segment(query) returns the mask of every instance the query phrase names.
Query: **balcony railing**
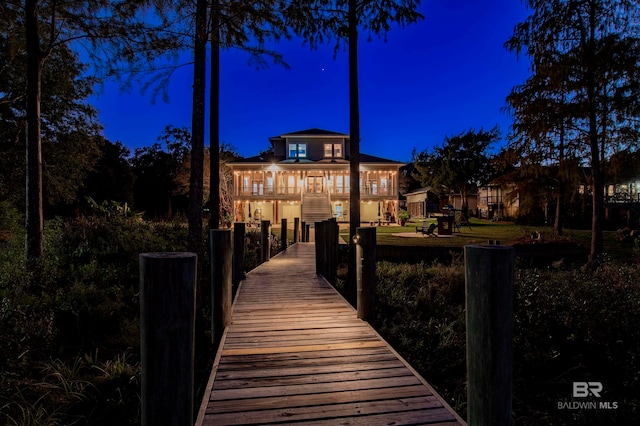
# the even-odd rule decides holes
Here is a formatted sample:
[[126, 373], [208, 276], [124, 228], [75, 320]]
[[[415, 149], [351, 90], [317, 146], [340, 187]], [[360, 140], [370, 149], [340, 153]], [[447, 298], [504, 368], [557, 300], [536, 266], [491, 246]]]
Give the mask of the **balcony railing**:
[[[249, 187], [245, 186], [240, 188], [236, 192], [236, 196], [283, 196], [300, 195], [302, 188], [300, 187], [288, 187], [284, 186], [264, 187]], [[361, 195], [368, 196], [394, 196], [394, 191], [390, 188], [361, 188]], [[331, 195], [348, 195], [350, 190], [349, 186], [345, 185], [343, 186], [339, 186], [327, 188], [325, 185], [322, 192], [326, 192], [328, 188]], [[304, 192], [316, 192], [305, 187]]]

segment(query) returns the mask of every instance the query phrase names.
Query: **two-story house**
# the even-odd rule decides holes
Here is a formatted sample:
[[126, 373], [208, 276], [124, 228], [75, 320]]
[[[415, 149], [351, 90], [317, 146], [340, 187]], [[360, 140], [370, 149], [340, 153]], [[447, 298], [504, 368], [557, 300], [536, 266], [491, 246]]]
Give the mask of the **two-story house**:
[[[260, 220], [268, 220], [278, 224], [283, 217], [291, 224], [296, 216], [308, 224], [334, 217], [340, 222], [349, 222], [349, 196], [352, 180], [349, 171], [349, 135], [314, 128], [285, 134], [269, 138], [272, 148], [269, 154], [243, 159], [227, 164], [233, 171], [235, 220], [249, 222]], [[403, 163], [361, 153], [358, 182], [361, 196], [361, 222], [368, 222], [382, 220], [396, 222], [398, 207], [398, 172]]]

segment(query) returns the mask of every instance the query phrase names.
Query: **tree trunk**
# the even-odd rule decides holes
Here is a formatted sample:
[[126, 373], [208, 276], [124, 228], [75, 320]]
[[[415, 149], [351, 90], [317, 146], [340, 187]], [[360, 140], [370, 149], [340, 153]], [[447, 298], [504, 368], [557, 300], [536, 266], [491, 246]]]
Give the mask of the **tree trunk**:
[[37, 260], [43, 256], [43, 218], [42, 195], [42, 164], [41, 141], [41, 119], [40, 112], [42, 56], [38, 28], [38, 0], [26, 0], [25, 7], [26, 46], [27, 52], [27, 86], [26, 113], [27, 119], [26, 132], [26, 255], [28, 260]]
[[604, 184], [603, 173], [601, 167], [600, 151], [599, 147], [597, 121], [597, 113], [595, 97], [595, 84], [592, 84], [592, 78], [587, 87], [587, 92], [589, 107], [589, 136], [591, 152], [592, 194], [593, 205], [592, 208], [592, 237], [589, 257], [589, 261], [592, 265], [597, 262], [597, 258], [602, 254], [604, 245], [603, 240], [604, 198]]
[[561, 188], [560, 188], [556, 196], [556, 200], [555, 215], [553, 230], [553, 235], [557, 236], [561, 236], [562, 234], [561, 214], [562, 210], [562, 204], [563, 192]]
[[191, 166], [189, 196], [189, 210], [188, 221], [189, 225], [188, 236], [188, 250], [202, 255], [203, 186], [205, 110], [205, 95], [206, 53], [207, 31], [206, 24], [207, 0], [198, 0], [196, 7], [196, 35], [194, 45], [194, 68], [192, 124], [191, 159]]
[[592, 223], [592, 237], [589, 258], [589, 262], [593, 264], [597, 263], [598, 258], [603, 252], [604, 245], [603, 238], [604, 202], [604, 181], [602, 172], [600, 155], [605, 153], [600, 151], [599, 147], [598, 134], [596, 88], [594, 72], [592, 67], [595, 67], [594, 57], [596, 24], [595, 19], [595, 4], [592, 2], [590, 12], [589, 37], [587, 45], [587, 61], [588, 67], [586, 77], [586, 87], [588, 108], [589, 130], [589, 139], [591, 151], [592, 193], [593, 200]]
[[358, 39], [357, 0], [349, 0], [348, 7], [348, 40], [349, 50], [348, 54], [349, 62], [349, 90], [350, 112], [350, 189], [350, 228], [349, 235], [350, 247], [349, 266], [348, 271], [349, 295], [354, 299], [354, 284], [356, 281], [356, 249], [354, 241], [356, 230], [360, 225], [360, 190], [359, 175], [360, 153], [359, 149], [360, 139], [359, 100], [358, 71], [358, 58], [357, 47]]
[[221, 218], [220, 205], [220, 166], [219, 125], [219, 95], [220, 69], [220, 56], [219, 29], [220, 25], [219, 14], [219, 1], [215, 0], [212, 5], [211, 12], [211, 20], [212, 24], [211, 41], [210, 99], [210, 195], [209, 199], [210, 209], [209, 229], [218, 229]]
[[562, 207], [564, 195], [565, 182], [564, 175], [564, 140], [565, 136], [564, 127], [564, 122], [563, 122], [560, 129], [559, 154], [559, 160], [557, 180], [558, 180], [558, 189], [556, 195], [556, 201], [555, 216], [553, 230], [553, 235], [557, 236], [561, 236], [563, 232], [562, 227]]
[[591, 166], [592, 172], [592, 181], [593, 191], [592, 195], [593, 199], [592, 222], [592, 235], [589, 259], [590, 264], [596, 263], [598, 256], [602, 254], [604, 245], [603, 240], [604, 201], [604, 182], [598, 154], [598, 146], [597, 139], [595, 145], [591, 145], [592, 157], [592, 162]]

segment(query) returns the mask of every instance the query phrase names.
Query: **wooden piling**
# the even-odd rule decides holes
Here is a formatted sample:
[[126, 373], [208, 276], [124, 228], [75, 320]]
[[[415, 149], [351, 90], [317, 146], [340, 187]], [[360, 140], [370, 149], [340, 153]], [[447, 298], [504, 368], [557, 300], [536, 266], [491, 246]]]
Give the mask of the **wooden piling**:
[[227, 229], [210, 229], [211, 277], [212, 321], [212, 342], [218, 342], [222, 336], [224, 328], [231, 323], [232, 287], [232, 253], [231, 230]]
[[139, 255], [140, 295], [141, 362], [142, 368], [141, 393], [141, 417], [142, 425], [182, 425], [189, 426], [193, 425], [194, 371], [195, 293], [197, 258], [195, 253], [144, 253]]
[[246, 225], [243, 221], [234, 223], [233, 242], [233, 285], [237, 286], [244, 277], [245, 249]]
[[266, 262], [270, 260], [270, 236], [269, 232], [270, 220], [261, 220], [261, 259], [262, 263]]
[[324, 230], [324, 226], [323, 222], [315, 222], [314, 225], [315, 236], [315, 240], [316, 268], [316, 273], [323, 275], [324, 267], [324, 251], [323, 242]]
[[287, 247], [287, 219], [282, 217], [281, 222], [281, 242], [280, 240], [281, 246], [281, 251], [286, 251]]
[[512, 424], [512, 336], [515, 250], [511, 247], [492, 245], [467, 245], [465, 250], [466, 321], [467, 327], [468, 426], [485, 425], [508, 426]]
[[375, 302], [376, 280], [376, 227], [358, 227], [356, 230], [356, 272], [357, 297], [357, 317], [372, 324], [375, 318]]
[[338, 250], [339, 229], [336, 218], [328, 219], [327, 231], [328, 269], [328, 274], [327, 279], [331, 284], [335, 285], [337, 280]]

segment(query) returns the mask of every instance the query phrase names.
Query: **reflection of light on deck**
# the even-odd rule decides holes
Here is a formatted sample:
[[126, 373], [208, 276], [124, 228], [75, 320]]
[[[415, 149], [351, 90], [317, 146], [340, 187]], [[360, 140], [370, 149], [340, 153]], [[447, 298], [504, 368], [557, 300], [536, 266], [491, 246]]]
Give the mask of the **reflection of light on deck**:
[[295, 419], [300, 423], [347, 424], [371, 424], [368, 419], [386, 418], [406, 425], [429, 419], [433, 423], [464, 424], [418, 375], [364, 322], [357, 318], [355, 310], [324, 280], [314, 273], [314, 244], [302, 243], [291, 246], [248, 274], [234, 303], [233, 320], [227, 331], [209, 382], [208, 397], [204, 397], [196, 425], [213, 424], [255, 424], [280, 423]]

